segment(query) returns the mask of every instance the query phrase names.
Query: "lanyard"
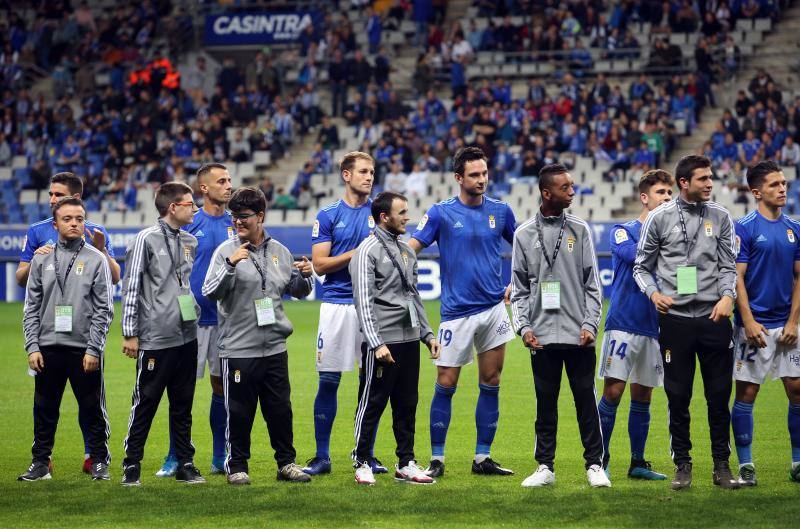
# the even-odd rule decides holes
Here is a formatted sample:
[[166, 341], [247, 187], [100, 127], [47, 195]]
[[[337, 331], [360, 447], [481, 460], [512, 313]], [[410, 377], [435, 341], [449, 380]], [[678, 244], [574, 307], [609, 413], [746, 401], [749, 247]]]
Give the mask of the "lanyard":
[[[166, 227], [163, 221], [159, 220], [159, 223], [171, 263], [180, 287], [183, 288], [183, 283], [181, 271], [179, 266], [176, 266], [176, 262], [168, 238]], [[178, 256], [181, 256], [181, 251], [180, 232], [177, 233], [176, 240], [176, 245]]]
[[[386, 252], [394, 268], [396, 269], [400, 276], [401, 282], [406, 294], [410, 295], [414, 292], [408, 281], [402, 268], [397, 261], [394, 255], [390, 252], [388, 247], [381, 237], [376, 233], [376, 237], [383, 248]], [[398, 245], [398, 250], [400, 251], [399, 243]]]
[[[267, 275], [265, 270], [261, 267], [258, 261], [258, 256], [257, 252], [253, 251], [253, 259], [251, 259], [254, 266], [259, 274], [261, 278], [261, 283], [262, 293], [266, 292]], [[267, 255], [267, 242], [270, 240], [267, 237], [263, 243], [263, 251], [265, 262]], [[247, 251], [251, 251], [249, 247]]]
[[82, 239], [77, 251], [73, 255], [69, 263], [62, 283], [59, 267], [59, 263], [57, 255], [58, 251], [58, 244], [53, 252], [56, 281], [63, 297], [68, 277], [78, 255], [85, 245], [85, 241]]
[[542, 227], [539, 218], [538, 213], [535, 219], [535, 225], [537, 229], [537, 234], [540, 241], [543, 255], [551, 271], [555, 264], [560, 248], [565, 231], [566, 223], [566, 216], [565, 214], [554, 249], [552, 259], [548, 256], [545, 244]]
[[684, 217], [680, 203], [678, 203], [677, 208], [683, 236], [687, 249], [687, 261], [691, 255], [692, 251], [696, 245], [699, 234], [703, 226], [703, 221], [705, 214], [705, 206], [701, 204], [701, 210], [700, 221], [691, 241], [689, 240], [688, 233]]

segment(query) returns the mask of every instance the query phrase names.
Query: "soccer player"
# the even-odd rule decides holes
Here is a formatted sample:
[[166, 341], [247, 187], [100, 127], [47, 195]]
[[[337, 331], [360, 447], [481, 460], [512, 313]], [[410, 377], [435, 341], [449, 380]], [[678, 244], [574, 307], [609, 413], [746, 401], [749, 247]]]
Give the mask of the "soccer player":
[[[369, 154], [356, 151], [345, 154], [340, 163], [341, 176], [345, 184], [344, 197], [318, 212], [312, 231], [312, 261], [315, 272], [324, 278], [316, 347], [316, 368], [319, 374], [319, 385], [314, 404], [314, 421], [316, 445], [316, 456], [307, 462], [303, 471], [311, 475], [329, 473], [331, 469], [329, 445], [332, 428], [337, 411], [337, 394], [342, 372], [352, 371], [359, 358], [363, 338], [354, 306], [351, 275], [348, 266], [359, 244], [369, 236], [376, 224], [372, 216], [370, 195], [374, 180], [374, 161]], [[374, 473], [386, 473], [386, 468], [373, 456], [371, 460]]]
[[[52, 252], [58, 240], [58, 232], [54, 225], [54, 217], [32, 224], [28, 229], [18, 267], [15, 274], [17, 283], [24, 288], [28, 279], [30, 263], [36, 254], [48, 254]], [[87, 234], [92, 245], [105, 256], [109, 266], [113, 285], [117, 284], [120, 279], [120, 265], [116, 262], [108, 233], [104, 227], [84, 219], [86, 230], [83, 237], [85, 241]], [[80, 177], [70, 172], [61, 172], [53, 175], [50, 180], [49, 195], [49, 203], [51, 208], [62, 198], [71, 197], [80, 199], [83, 191], [83, 183]], [[84, 455], [83, 472], [91, 473], [92, 460], [89, 455], [89, 444], [87, 432], [79, 414], [79, 423], [84, 440]]]
[[23, 323], [29, 367], [35, 372], [34, 433], [31, 466], [18, 480], [31, 481], [51, 478], [49, 462], [55, 438], [61, 400], [68, 379], [78, 403], [80, 415], [92, 461], [91, 474], [93, 480], [108, 480], [108, 439], [110, 428], [105, 406], [105, 396], [102, 380], [102, 359], [109, 327], [113, 318], [113, 286], [106, 256], [83, 240], [85, 225], [85, 209], [80, 199], [67, 196], [53, 206], [53, 217], [59, 239], [53, 252], [33, 255], [27, 280]]
[[659, 312], [659, 341], [664, 367], [664, 386], [668, 401], [671, 451], [676, 470], [671, 486], [676, 490], [691, 487], [692, 475], [689, 405], [691, 401], [697, 357], [704, 383], [712, 448], [714, 484], [726, 489], [739, 488], [739, 482], [733, 476], [729, 467], [730, 414], [729, 403], [732, 386], [731, 376], [733, 365], [731, 316], [735, 297], [736, 279], [734, 227], [728, 211], [710, 200], [713, 186], [710, 159], [699, 155], [687, 155], [678, 162], [674, 173], [680, 190], [679, 199], [661, 205], [649, 214], [642, 228], [634, 268], [634, 277], [641, 291], [645, 293]]
[[554, 465], [558, 416], [557, 406], [562, 374], [565, 368], [574, 399], [589, 484], [593, 487], [609, 487], [611, 483], [602, 468], [603, 446], [594, 386], [595, 358], [594, 343], [602, 311], [602, 293], [591, 230], [584, 220], [564, 212], [572, 203], [575, 192], [572, 177], [564, 166], [556, 163], [544, 166], [539, 173], [539, 186], [542, 202], [539, 212], [515, 231], [512, 255], [512, 283], [511, 302], [515, 328], [530, 351], [537, 404], [535, 458], [539, 464], [537, 470], [522, 482], [522, 487], [540, 487], [555, 483]]
[[631, 461], [628, 471], [629, 478], [651, 480], [665, 480], [666, 475], [653, 471], [644, 456], [650, 421], [650, 405], [653, 387], [663, 386], [663, 366], [658, 343], [658, 314], [652, 304], [640, 291], [633, 278], [632, 271], [642, 224], [651, 210], [672, 199], [674, 178], [665, 170], [651, 170], [642, 175], [638, 187], [643, 208], [638, 219], [614, 226], [611, 235], [612, 261], [614, 273], [611, 298], [606, 320], [598, 376], [604, 379], [603, 395], [598, 406], [603, 437], [604, 455], [603, 467], [608, 474], [609, 447], [616, 417], [616, 412], [627, 382], [630, 382], [631, 400], [628, 422], [631, 451]]
[[478, 353], [479, 394], [475, 415], [477, 438], [472, 473], [488, 475], [510, 475], [514, 472], [502, 467], [489, 457], [499, 418], [499, 387], [506, 343], [514, 338], [504, 299], [506, 288], [502, 280], [502, 239], [512, 243], [516, 224], [512, 209], [505, 203], [485, 196], [489, 180], [487, 158], [481, 149], [467, 146], [456, 153], [453, 159], [455, 178], [460, 187], [459, 195], [433, 205], [419, 223], [409, 242], [417, 253], [434, 242], [438, 244], [443, 282], [442, 287], [441, 320], [438, 335], [441, 351], [439, 359], [435, 361], [438, 371], [430, 413], [430, 431], [432, 458], [427, 471], [432, 478], [444, 475], [445, 441], [451, 417], [452, 402], [462, 366], [473, 362], [473, 347]]
[[757, 202], [757, 209], [735, 223], [735, 228], [739, 250], [737, 258], [737, 298], [734, 375], [736, 390], [731, 419], [739, 466], [739, 481], [746, 486], [755, 486], [757, 482], [751, 451], [753, 436], [753, 406], [761, 384], [769, 373], [782, 379], [789, 402], [788, 421], [792, 460], [789, 477], [795, 482], [800, 482], [800, 349], [798, 345], [798, 321], [800, 311], [800, 223], [783, 214], [781, 209], [786, 203], [788, 182], [774, 161], [762, 161], [747, 171], [748, 184]]
[[266, 212], [266, 198], [260, 190], [244, 187], [232, 194], [229, 204], [237, 229], [237, 238], [226, 241], [215, 250], [202, 290], [204, 295], [219, 302], [220, 351], [226, 408], [229, 414], [226, 427], [228, 454], [224, 465], [228, 482], [233, 485], [250, 485], [248, 462], [250, 455], [251, 432], [257, 407], [260, 401], [262, 415], [266, 423], [278, 467], [277, 480], [308, 483], [311, 479], [295, 462], [286, 338], [294, 331], [283, 309], [282, 298], [286, 293], [298, 298], [306, 297], [312, 290], [312, 266], [306, 257], [296, 264], [288, 249], [268, 235], [263, 225]]
[[124, 441], [126, 457], [123, 463], [123, 486], [140, 486], [141, 463], [148, 434], [164, 390], [168, 393], [170, 431], [179, 465], [175, 475], [177, 481], [187, 483], [201, 483], [205, 481], [193, 463], [194, 447], [191, 442], [192, 407], [196, 381], [197, 361], [197, 312], [199, 308], [190, 289], [189, 279], [197, 247], [197, 238], [180, 228], [190, 224], [197, 209], [189, 186], [179, 182], [161, 184], [156, 193], [155, 204], [160, 216], [156, 225], [141, 230], [127, 250], [125, 275], [123, 283], [123, 310], [122, 319], [123, 353], [137, 361], [136, 378], [127, 435]]
[[390, 399], [392, 407], [393, 429], [397, 444], [396, 453], [398, 460], [395, 473], [395, 480], [418, 484], [430, 484], [436, 481], [415, 463], [414, 443], [420, 362], [419, 355], [419, 341], [425, 343], [434, 359], [438, 357], [439, 346], [430, 327], [417, 287], [418, 272], [416, 254], [398, 237], [405, 233], [408, 220], [408, 203], [403, 195], [390, 192], [381, 192], [371, 205], [372, 217], [379, 220], [373, 236], [360, 244], [349, 268], [353, 280], [354, 304], [366, 341], [362, 347], [362, 360], [366, 373], [366, 384], [360, 399], [355, 421], [356, 461], [355, 481], [359, 484], [374, 485], [375, 481], [370, 462], [372, 458], [371, 448], [380, 417]]
[[[209, 418], [213, 442], [213, 451], [210, 474], [224, 474], [226, 414], [218, 350], [217, 303], [202, 296], [202, 287], [213, 253], [219, 245], [229, 239], [236, 237], [230, 213], [225, 208], [231, 195], [231, 178], [226, 166], [218, 163], [210, 163], [202, 165], [197, 172], [197, 179], [203, 198], [203, 206], [195, 215], [191, 224], [183, 228], [197, 238], [197, 251], [189, 280], [193, 294], [200, 308], [200, 316], [197, 329], [198, 351], [197, 379], [203, 379], [207, 362], [212, 392]], [[179, 465], [170, 441], [170, 450], [161, 469], [156, 473], [158, 477], [173, 477]]]

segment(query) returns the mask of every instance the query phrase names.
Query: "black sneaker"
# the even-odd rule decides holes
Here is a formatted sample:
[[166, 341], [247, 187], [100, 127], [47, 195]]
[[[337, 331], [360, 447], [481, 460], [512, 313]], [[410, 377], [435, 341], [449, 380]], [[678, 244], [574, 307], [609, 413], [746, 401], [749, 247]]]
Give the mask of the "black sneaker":
[[192, 484], [205, 483], [206, 481], [192, 462], [188, 462], [178, 468], [175, 474], [176, 481], [183, 483]]
[[742, 486], [756, 486], [757, 484], [756, 473], [753, 464], [743, 464], [739, 469], [739, 481]]
[[425, 472], [429, 477], [436, 478], [443, 476], [445, 472], [445, 465], [443, 461], [437, 460], [431, 460], [428, 467]]
[[134, 463], [123, 467], [123, 477], [121, 483], [124, 486], [140, 486], [140, 475], [141, 469], [140, 464]]
[[91, 470], [91, 474], [92, 480], [98, 481], [99, 480], [109, 480], [110, 478], [109, 472], [107, 463], [102, 462], [98, 461], [92, 463]]
[[692, 478], [692, 463], [682, 463], [677, 466], [674, 478], [671, 483], [671, 488], [674, 490], [679, 490], [688, 488], [691, 486]]
[[49, 468], [50, 465], [39, 462], [32, 462], [27, 471], [18, 477], [18, 481], [24, 481], [29, 482], [41, 480], [48, 480], [52, 478]]
[[472, 468], [472, 474], [493, 475], [513, 475], [514, 473], [512, 470], [504, 468], [490, 458], [487, 457], [480, 463], [473, 461]]
[[713, 480], [713, 484], [719, 486], [724, 489], [737, 489], [741, 487], [739, 480], [735, 477], [733, 475], [727, 461], [714, 461]]

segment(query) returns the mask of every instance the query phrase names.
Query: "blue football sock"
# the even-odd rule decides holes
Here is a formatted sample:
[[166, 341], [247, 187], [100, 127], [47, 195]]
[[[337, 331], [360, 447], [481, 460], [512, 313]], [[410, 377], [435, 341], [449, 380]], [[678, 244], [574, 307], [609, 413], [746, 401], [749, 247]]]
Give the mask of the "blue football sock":
[[631, 448], [631, 459], [638, 461], [644, 461], [645, 447], [649, 431], [650, 421], [650, 403], [631, 400], [628, 422], [628, 430]]
[[749, 464], [752, 463], [752, 445], [754, 428], [753, 413], [753, 403], [750, 404], [735, 400], [732, 408], [731, 419], [733, 433], [739, 465]]
[[326, 459], [330, 459], [329, 447], [332, 428], [337, 411], [337, 393], [341, 377], [341, 372], [320, 372], [318, 390], [314, 404], [314, 419], [316, 446], [316, 457]]
[[436, 383], [430, 410], [430, 434], [432, 454], [434, 458], [443, 458], [447, 433], [451, 417], [452, 407], [452, 397], [456, 390], [456, 387], [444, 387]]
[[616, 415], [618, 405], [613, 404], [606, 400], [605, 397], [601, 397], [600, 401], [598, 404], [598, 413], [599, 413], [603, 443], [604, 454], [609, 454], [609, 448], [611, 436], [615, 425]]
[[475, 416], [477, 435], [475, 454], [487, 456], [490, 454], [490, 449], [496, 432], [499, 415], [499, 386], [495, 386], [483, 384], [479, 384], [479, 395], [476, 406]]
[[800, 462], [800, 404], [791, 404], [790, 402], [788, 410], [788, 426], [792, 451], [792, 461], [796, 463]]
[[209, 415], [209, 419], [213, 443], [213, 458], [216, 460], [223, 459], [226, 454], [226, 438], [225, 434], [227, 422], [227, 413], [225, 407], [225, 401], [223, 395], [212, 394]]

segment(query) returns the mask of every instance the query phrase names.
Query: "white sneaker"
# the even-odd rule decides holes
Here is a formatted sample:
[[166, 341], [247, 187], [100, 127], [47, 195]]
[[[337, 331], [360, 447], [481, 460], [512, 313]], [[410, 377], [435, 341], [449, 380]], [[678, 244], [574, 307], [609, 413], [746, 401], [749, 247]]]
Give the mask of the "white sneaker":
[[536, 471], [525, 479], [522, 483], [522, 487], [540, 487], [555, 484], [555, 474], [545, 465], [543, 464], [538, 467]]
[[401, 468], [396, 465], [395, 480], [398, 481], [414, 484], [431, 484], [436, 483], [434, 479], [426, 474], [425, 470], [418, 466], [415, 461], [411, 460], [407, 466]]
[[591, 466], [587, 471], [587, 478], [590, 486], [595, 487], [611, 487], [611, 483], [608, 477], [604, 471], [600, 466], [595, 464]]
[[355, 480], [357, 484], [366, 485], [374, 485], [376, 482], [370, 464], [367, 462], [360, 465], [356, 468], [355, 475]]

